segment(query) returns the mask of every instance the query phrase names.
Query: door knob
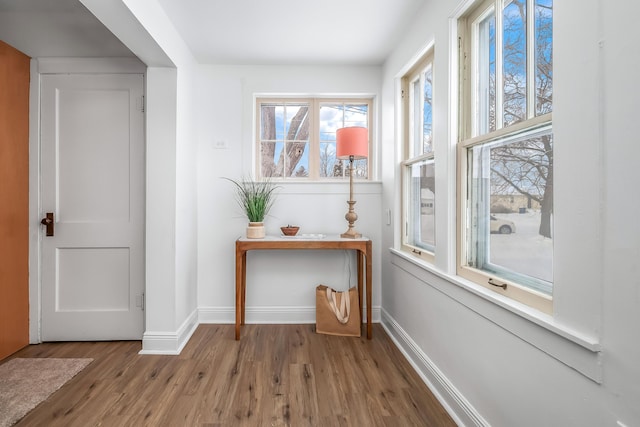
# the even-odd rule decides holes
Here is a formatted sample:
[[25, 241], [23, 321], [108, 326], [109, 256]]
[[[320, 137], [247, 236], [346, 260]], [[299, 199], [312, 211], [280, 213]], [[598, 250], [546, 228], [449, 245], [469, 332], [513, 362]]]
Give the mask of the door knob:
[[54, 216], [53, 212], [46, 212], [46, 217], [41, 220], [41, 224], [45, 225], [46, 227], [46, 236], [54, 236]]

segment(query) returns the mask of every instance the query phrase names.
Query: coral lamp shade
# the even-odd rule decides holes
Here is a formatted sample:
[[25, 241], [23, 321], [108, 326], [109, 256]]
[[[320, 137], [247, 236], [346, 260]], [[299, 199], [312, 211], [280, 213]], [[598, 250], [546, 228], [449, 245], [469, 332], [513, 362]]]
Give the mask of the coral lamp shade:
[[364, 159], [368, 157], [368, 129], [363, 127], [345, 127], [337, 130], [336, 135], [336, 154], [338, 159], [349, 159], [352, 155], [354, 159]]

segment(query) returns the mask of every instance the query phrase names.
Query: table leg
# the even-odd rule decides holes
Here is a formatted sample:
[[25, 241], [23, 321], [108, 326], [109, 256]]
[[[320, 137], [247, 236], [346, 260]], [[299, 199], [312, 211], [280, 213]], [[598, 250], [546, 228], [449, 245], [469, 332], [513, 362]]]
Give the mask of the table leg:
[[246, 274], [247, 256], [247, 252], [245, 251], [242, 256], [242, 285], [241, 290], [242, 294], [241, 309], [241, 325], [245, 325], [246, 303]]
[[367, 321], [367, 338], [372, 340], [372, 246], [371, 241], [367, 241], [366, 246], [366, 279]]
[[236, 283], [236, 311], [235, 316], [236, 320], [235, 327], [235, 339], [240, 340], [240, 327], [242, 322], [243, 304], [242, 305], [243, 300], [244, 276], [243, 271], [246, 271], [244, 259], [247, 253], [238, 249], [236, 244], [236, 269], [235, 273]]
[[359, 306], [361, 322], [364, 318], [363, 292], [364, 291], [363, 284], [363, 260], [365, 256], [364, 252], [360, 250], [356, 250], [357, 262], [357, 284], [358, 288]]

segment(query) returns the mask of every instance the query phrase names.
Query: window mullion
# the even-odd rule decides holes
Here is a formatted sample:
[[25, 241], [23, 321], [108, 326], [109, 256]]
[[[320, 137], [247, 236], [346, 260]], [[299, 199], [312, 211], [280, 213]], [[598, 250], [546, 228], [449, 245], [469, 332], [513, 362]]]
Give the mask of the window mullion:
[[[289, 107], [288, 103], [284, 103], [284, 119], [282, 124], [283, 144], [282, 150], [283, 162], [283, 170], [286, 171], [288, 162], [287, 150], [289, 143], [290, 145], [289, 136], [287, 131], [287, 127], [289, 112], [288, 113]], [[283, 178], [286, 174], [283, 172]]]
[[408, 112], [403, 117], [403, 147], [402, 158], [406, 159], [412, 156], [411, 147], [411, 112], [410, 99], [411, 101], [410, 90], [411, 85], [408, 78], [403, 77], [401, 81], [401, 93], [402, 111]]
[[529, 119], [535, 116], [536, 111], [535, 104], [536, 100], [535, 91], [536, 86], [535, 81], [535, 64], [536, 66], [535, 54], [535, 0], [527, 0], [526, 11], [526, 41], [526, 57], [527, 87], [526, 91], [527, 95], [527, 118]]
[[320, 139], [319, 100], [317, 99], [309, 99], [309, 111], [310, 129], [311, 129], [309, 137], [309, 177], [313, 180], [318, 180], [320, 177], [319, 165], [320, 147], [319, 137]]
[[409, 82], [407, 94], [409, 110], [408, 137], [408, 156], [413, 157], [417, 155], [415, 147], [417, 145], [415, 140], [416, 136], [416, 119], [417, 115], [416, 108], [415, 91], [416, 79], [412, 77]]
[[414, 153], [414, 156], [424, 154], [424, 113], [425, 95], [424, 91], [425, 83], [425, 73], [423, 69], [419, 76], [419, 99], [418, 103], [419, 109], [418, 113], [419, 123], [417, 128], [418, 130], [419, 139], [417, 142], [418, 153]]
[[504, 113], [503, 114], [504, 108], [503, 104], [504, 100], [503, 63], [503, 0], [496, 0], [495, 8], [496, 36], [495, 34], [496, 52], [496, 88], [495, 123], [496, 129], [499, 129], [503, 127]]

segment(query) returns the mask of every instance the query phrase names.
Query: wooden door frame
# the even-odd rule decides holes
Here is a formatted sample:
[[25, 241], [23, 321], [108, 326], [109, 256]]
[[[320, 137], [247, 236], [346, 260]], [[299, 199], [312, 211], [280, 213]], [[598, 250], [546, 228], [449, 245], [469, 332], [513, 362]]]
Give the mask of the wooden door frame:
[[40, 58], [31, 60], [30, 98], [29, 107], [29, 253], [29, 342], [33, 344], [42, 343], [41, 330], [42, 315], [41, 310], [41, 248], [40, 244], [43, 234], [41, 229], [40, 220], [42, 215], [40, 181], [41, 177], [40, 168], [41, 159], [40, 154], [40, 132], [41, 74], [142, 74], [146, 77], [146, 65], [136, 58]]

